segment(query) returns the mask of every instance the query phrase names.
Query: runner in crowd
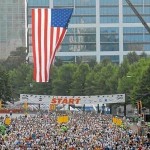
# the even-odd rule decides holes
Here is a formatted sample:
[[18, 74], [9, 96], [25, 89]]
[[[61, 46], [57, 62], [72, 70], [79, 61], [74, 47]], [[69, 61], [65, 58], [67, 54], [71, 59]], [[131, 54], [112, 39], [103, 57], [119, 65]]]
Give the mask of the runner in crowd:
[[3, 150], [150, 150], [149, 138], [147, 134], [140, 136], [133, 130], [126, 128], [118, 127], [112, 123], [112, 117], [109, 115], [104, 115], [93, 113], [88, 113], [74, 112], [69, 114], [70, 119], [68, 123], [63, 125], [57, 123], [57, 114], [54, 112], [48, 115], [40, 115], [23, 117], [13, 118], [11, 124], [9, 128], [9, 133], [0, 136], [0, 149]]

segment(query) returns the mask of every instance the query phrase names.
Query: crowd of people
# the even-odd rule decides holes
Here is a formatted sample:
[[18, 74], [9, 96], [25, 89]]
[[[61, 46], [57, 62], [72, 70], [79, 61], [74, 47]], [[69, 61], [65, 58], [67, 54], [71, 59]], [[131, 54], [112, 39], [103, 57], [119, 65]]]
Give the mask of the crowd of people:
[[[127, 127], [123, 128], [119, 127], [112, 123], [112, 115], [102, 115], [97, 113], [75, 112], [70, 112], [67, 114], [69, 117], [69, 122], [65, 123], [66, 124], [61, 124], [57, 122], [57, 117], [61, 115], [55, 112], [50, 112], [52, 113], [46, 114], [21, 116], [14, 118], [12, 114], [11, 124], [8, 127], [7, 125], [5, 134], [0, 135], [0, 150], [150, 150], [150, 143], [149, 130], [144, 135], [140, 135], [135, 131]], [[3, 122], [3, 120], [0, 121]]]

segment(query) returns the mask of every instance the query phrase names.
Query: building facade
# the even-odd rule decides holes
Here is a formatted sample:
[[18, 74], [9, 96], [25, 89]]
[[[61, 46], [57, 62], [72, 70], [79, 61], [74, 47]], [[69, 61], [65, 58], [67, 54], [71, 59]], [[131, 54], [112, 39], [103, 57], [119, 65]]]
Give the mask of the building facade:
[[[28, 40], [29, 58], [33, 59], [32, 58], [31, 21], [31, 8], [39, 7], [52, 8], [74, 8], [74, 10], [69, 26], [68, 30], [63, 42], [60, 47], [58, 52], [56, 54], [56, 59], [62, 60], [63, 62], [94, 61], [100, 62], [106, 58], [109, 58], [113, 62], [118, 64], [122, 62], [124, 57], [131, 51], [135, 51], [139, 56], [143, 51], [149, 55], [150, 55], [150, 34], [145, 28], [129, 6], [128, 5], [125, 0], [28, 0]], [[131, 1], [135, 7], [150, 27], [150, 0], [131, 0]]]
[[26, 41], [25, 22], [25, 17], [26, 5], [26, 1], [24, 0], [0, 0], [0, 59], [7, 59], [7, 58], [10, 54], [11, 51], [15, 51], [17, 47], [25, 47], [26, 45]]

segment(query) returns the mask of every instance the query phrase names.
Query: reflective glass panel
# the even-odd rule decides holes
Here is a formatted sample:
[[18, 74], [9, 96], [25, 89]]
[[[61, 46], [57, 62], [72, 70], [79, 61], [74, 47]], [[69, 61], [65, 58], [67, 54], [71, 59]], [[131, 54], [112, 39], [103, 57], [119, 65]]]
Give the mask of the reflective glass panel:
[[76, 56], [76, 63], [84, 62], [88, 63], [92, 61], [92, 62], [95, 61], [96, 63], [96, 56]]
[[150, 49], [149, 44], [150, 46], [150, 35], [146, 29], [141, 27], [131, 27], [133, 28], [127, 27], [129, 28], [124, 28], [123, 33], [124, 33], [123, 35], [124, 47], [124, 51], [146, 51], [150, 50], [149, 47]]
[[28, 0], [28, 6], [49, 6], [49, 0]]
[[71, 24], [83, 24], [96, 23], [96, 1], [94, 0], [90, 1], [92, 0], [85, 0], [87, 1], [81, 0], [83, 1], [79, 0], [68, 0], [62, 1], [64, 0], [60, 1], [54, 0], [54, 8], [73, 8], [73, 14], [70, 21]]
[[75, 56], [56, 56], [54, 62], [55, 60], [55, 63], [60, 60], [61, 61], [64, 63], [75, 62]]
[[112, 61], [111, 62], [118, 64], [119, 64], [119, 56], [117, 55], [102, 55], [104, 56], [100, 56], [100, 59], [101, 63], [104, 59], [108, 59]]
[[119, 5], [118, 0], [110, 0], [112, 1], [108, 0], [100, 0], [100, 23], [118, 23], [119, 21]]
[[100, 41], [101, 51], [119, 51], [119, 28], [100, 28]]
[[69, 28], [61, 46], [60, 51], [72, 51], [76, 52], [81, 51], [96, 51], [96, 29], [94, 28]]
[[[131, 1], [134, 7], [143, 18], [146, 22], [150, 22], [150, 1], [148, 0], [149, 1], [145, 0], [133, 0]], [[126, 2], [125, 0], [122, 2], [124, 2], [123, 5], [123, 22], [126, 23], [141, 23], [141, 22], [137, 16], [135, 14], [131, 8]]]

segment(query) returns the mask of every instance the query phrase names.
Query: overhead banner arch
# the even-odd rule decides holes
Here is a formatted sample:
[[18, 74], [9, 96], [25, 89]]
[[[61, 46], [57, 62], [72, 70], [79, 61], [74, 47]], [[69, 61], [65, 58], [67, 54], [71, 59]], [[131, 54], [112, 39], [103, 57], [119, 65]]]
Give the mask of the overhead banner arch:
[[60, 96], [44, 95], [36, 95], [24, 94], [20, 94], [20, 102], [36, 103], [39, 104], [56, 104], [68, 104], [73, 105], [80, 104], [84, 105], [85, 104], [103, 104], [120, 103], [124, 103], [125, 101], [125, 94], [119, 94], [107, 95], [103, 95], [87, 96]]

